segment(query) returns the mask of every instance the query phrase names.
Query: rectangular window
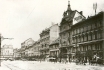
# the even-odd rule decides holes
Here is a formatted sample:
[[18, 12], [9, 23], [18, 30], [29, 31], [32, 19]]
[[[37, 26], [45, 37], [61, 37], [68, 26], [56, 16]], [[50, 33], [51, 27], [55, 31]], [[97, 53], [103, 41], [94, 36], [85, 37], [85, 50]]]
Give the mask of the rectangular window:
[[75, 31], [73, 29], [73, 35], [75, 35]]
[[101, 33], [99, 32], [97, 32], [97, 39], [101, 39]]
[[84, 51], [84, 46], [82, 46], [82, 51]]
[[88, 28], [88, 30], [91, 30], [91, 25], [89, 25]]
[[71, 42], [75, 43], [74, 38], [73, 36], [73, 41]]
[[102, 26], [102, 21], [98, 21], [97, 26], [100, 27]]
[[84, 39], [84, 41], [87, 41], [87, 36], [85, 34]]
[[86, 25], [84, 28], [84, 33], [86, 30]]
[[95, 40], [96, 36], [95, 37], [95, 33], [92, 34], [92, 39]]
[[88, 51], [88, 47], [90, 46], [86, 45], [86, 51]]
[[79, 28], [79, 33], [81, 33], [81, 28]]
[[80, 42], [80, 37], [78, 35], [78, 42]]
[[76, 44], [76, 38], [74, 38], [75, 42]]
[[82, 32], [84, 32], [84, 26], [82, 29]]
[[73, 30], [72, 31], [72, 35], [74, 35]]
[[76, 36], [76, 44], [78, 42], [78, 38]]
[[100, 43], [99, 46], [99, 50], [102, 50], [102, 43]]
[[89, 33], [88, 38], [88, 40], [91, 40], [91, 35]]
[[76, 28], [74, 31], [76, 35]]
[[79, 33], [79, 29], [77, 27], [77, 33]]
[[87, 50], [86, 49], [86, 46], [83, 46], [83, 51]]
[[79, 42], [81, 42], [81, 35], [79, 38]]
[[81, 36], [81, 42], [83, 42], [83, 36]]
[[76, 35], [78, 33], [78, 29], [76, 29]]
[[92, 45], [92, 50], [95, 50], [95, 45]]
[[81, 28], [81, 34], [83, 32], [83, 28]]

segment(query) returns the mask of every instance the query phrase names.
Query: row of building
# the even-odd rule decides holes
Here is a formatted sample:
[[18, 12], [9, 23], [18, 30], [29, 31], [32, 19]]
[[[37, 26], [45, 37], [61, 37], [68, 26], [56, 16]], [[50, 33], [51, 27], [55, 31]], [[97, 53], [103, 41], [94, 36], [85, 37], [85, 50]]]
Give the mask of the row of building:
[[92, 55], [90, 56], [96, 55], [101, 58], [104, 58], [104, 19], [103, 21], [104, 16], [104, 12], [100, 12], [97, 14], [93, 16], [87, 17], [89, 18], [84, 17], [83, 13], [82, 11], [78, 12], [77, 10], [72, 10], [70, 4], [68, 4], [68, 6], [67, 10], [63, 13], [63, 17], [59, 25], [57, 24], [55, 24], [50, 27], [43, 30], [39, 35], [40, 35], [40, 39], [37, 41], [35, 41], [31, 38], [28, 39], [22, 43], [21, 42], [21, 47], [19, 51], [18, 52], [21, 56], [21, 58], [29, 58], [27, 59], [34, 58], [43, 58], [43, 60], [47, 60], [51, 58], [49, 57], [54, 58], [54, 57], [57, 58], [66, 59], [70, 60], [71, 59], [75, 59], [76, 57], [76, 52], [80, 51], [80, 55], [81, 54], [84, 56], [86, 56], [86, 52], [88, 55], [88, 51], [91, 51]]

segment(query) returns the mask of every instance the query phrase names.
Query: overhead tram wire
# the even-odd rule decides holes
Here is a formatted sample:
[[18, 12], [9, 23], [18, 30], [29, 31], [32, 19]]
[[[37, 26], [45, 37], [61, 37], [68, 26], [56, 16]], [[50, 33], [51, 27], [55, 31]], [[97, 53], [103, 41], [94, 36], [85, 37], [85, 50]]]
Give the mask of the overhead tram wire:
[[[28, 16], [27, 18], [31, 15], [34, 10], [36, 6], [35, 6]], [[43, 3], [43, 0], [40, 1], [42, 1], [41, 4]]]
[[32, 11], [30, 13], [27, 18], [30, 16], [33, 11], [34, 11], [35, 7], [34, 7]]

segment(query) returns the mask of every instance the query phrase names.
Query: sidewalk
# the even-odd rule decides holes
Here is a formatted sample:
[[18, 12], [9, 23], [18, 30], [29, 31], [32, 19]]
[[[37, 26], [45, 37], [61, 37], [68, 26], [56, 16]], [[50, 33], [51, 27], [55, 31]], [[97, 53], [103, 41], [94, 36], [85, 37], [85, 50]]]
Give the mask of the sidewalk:
[[1, 64], [0, 69], [1, 70], [12, 70], [10, 69], [3, 64]]

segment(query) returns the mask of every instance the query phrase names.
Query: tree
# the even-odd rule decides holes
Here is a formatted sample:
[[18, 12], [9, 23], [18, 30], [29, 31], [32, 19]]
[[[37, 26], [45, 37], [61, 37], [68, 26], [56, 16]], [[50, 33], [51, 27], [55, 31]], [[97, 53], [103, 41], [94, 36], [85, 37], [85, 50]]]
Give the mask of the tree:
[[88, 56], [89, 64], [90, 64], [92, 59], [93, 53], [93, 51], [92, 50], [89, 50], [85, 52], [87, 53], [85, 54], [87, 58]]
[[93, 51], [92, 50], [88, 50], [87, 52], [86, 50], [86, 56], [90, 59], [91, 59], [93, 55]]

